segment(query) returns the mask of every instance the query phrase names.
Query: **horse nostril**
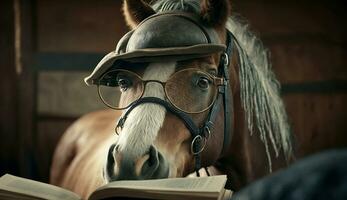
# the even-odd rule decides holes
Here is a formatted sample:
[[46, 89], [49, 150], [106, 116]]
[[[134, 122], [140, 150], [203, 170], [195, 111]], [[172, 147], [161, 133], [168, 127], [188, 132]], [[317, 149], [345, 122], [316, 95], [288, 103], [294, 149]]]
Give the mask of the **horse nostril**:
[[114, 153], [118, 153], [119, 151], [119, 144], [117, 144], [114, 148]]
[[149, 150], [149, 155], [148, 164], [149, 166], [153, 166], [154, 164], [158, 163], [158, 153], [156, 149], [152, 146], [151, 146]]
[[158, 178], [164, 178], [168, 176], [168, 174], [169, 170], [168, 165], [164, 158], [159, 151], [158, 152], [154, 146], [150, 146], [148, 154], [146, 154], [147, 159], [143, 164], [141, 168], [140, 174], [139, 175], [143, 178], [141, 179]]
[[143, 179], [164, 178], [168, 177], [169, 171], [168, 164], [164, 158], [158, 150], [154, 146], [150, 146], [147, 151], [143, 156], [137, 157], [127, 153], [120, 149], [119, 145], [114, 144], [110, 146], [108, 158], [105, 174], [108, 181], [120, 180], [139, 179]]
[[104, 176], [104, 178], [108, 181], [112, 180], [113, 178], [114, 180], [114, 172], [113, 174], [115, 162], [114, 156], [115, 154], [114, 155], [115, 147], [117, 145], [113, 144], [109, 147], [109, 148], [108, 152], [106, 165], [105, 167], [105, 171], [103, 172]]
[[115, 149], [116, 145], [114, 144], [113, 144], [109, 147], [108, 154], [108, 158], [107, 156], [108, 161], [113, 161], [113, 160], [115, 153]]

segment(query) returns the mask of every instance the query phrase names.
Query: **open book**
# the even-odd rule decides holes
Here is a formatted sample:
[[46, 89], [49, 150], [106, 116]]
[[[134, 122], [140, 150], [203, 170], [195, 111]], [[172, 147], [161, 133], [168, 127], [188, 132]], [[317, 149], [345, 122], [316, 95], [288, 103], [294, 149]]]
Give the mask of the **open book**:
[[[219, 200], [230, 199], [232, 194], [231, 190], [225, 190], [226, 176], [222, 175], [220, 176], [201, 177], [193, 178], [177, 178], [163, 179], [147, 180], [125, 181], [119, 181], [111, 182], [99, 188], [90, 195], [89, 200], [114, 199], [134, 198], [149, 199], [157, 199], [172, 200], [176, 199]], [[77, 194], [59, 187], [7, 174], [0, 178], [0, 199], [8, 200], [17, 199], [29, 200], [36, 199], [65, 200], [75, 200], [82, 199]]]

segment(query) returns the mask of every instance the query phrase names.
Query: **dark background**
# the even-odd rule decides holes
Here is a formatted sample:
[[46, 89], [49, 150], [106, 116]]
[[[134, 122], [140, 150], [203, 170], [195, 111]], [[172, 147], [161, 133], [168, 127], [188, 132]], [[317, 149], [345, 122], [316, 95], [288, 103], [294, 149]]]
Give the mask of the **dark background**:
[[[103, 107], [95, 96], [95, 90], [83, 87], [82, 77], [92, 70], [100, 58], [106, 53], [114, 49], [118, 40], [127, 30], [120, 10], [121, 0], [105, 0], [95, 1], [77, 0], [73, 1], [63, 0], [18, 0], [6, 1], [0, 2], [0, 125], [0, 174], [9, 173], [48, 182], [49, 168], [53, 152], [60, 137], [66, 128], [82, 114]], [[274, 71], [282, 84], [282, 93], [290, 119], [293, 132], [297, 138], [298, 154], [299, 158], [324, 149], [347, 146], [347, 133], [346, 129], [347, 117], [347, 92], [346, 7], [342, 0], [319, 1], [267, 0], [234, 0], [232, 3], [233, 11], [245, 17], [253, 30], [271, 51]]]

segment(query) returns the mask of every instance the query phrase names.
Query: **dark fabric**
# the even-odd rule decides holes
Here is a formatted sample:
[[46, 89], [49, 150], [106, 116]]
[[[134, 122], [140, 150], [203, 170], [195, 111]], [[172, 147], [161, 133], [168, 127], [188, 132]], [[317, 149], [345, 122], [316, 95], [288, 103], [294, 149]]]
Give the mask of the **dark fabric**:
[[299, 161], [286, 169], [273, 174], [254, 183], [235, 194], [232, 198], [232, 200], [318, 200], [322, 199], [329, 200], [347, 200], [347, 149], [341, 150], [332, 150], [309, 157]]

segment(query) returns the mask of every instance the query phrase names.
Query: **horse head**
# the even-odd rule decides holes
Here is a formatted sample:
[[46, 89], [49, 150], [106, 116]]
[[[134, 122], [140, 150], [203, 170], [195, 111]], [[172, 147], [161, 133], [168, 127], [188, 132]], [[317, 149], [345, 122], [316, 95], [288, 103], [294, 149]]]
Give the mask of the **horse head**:
[[215, 165], [229, 166], [234, 169], [228, 174], [228, 178], [234, 178], [234, 185], [243, 180], [235, 180], [242, 174], [255, 172], [243, 167], [253, 160], [245, 145], [250, 145], [253, 131], [259, 133], [261, 141], [254, 144], [264, 149], [264, 153], [257, 154], [260, 159], [268, 159], [270, 165], [258, 164], [262, 168], [272, 169], [271, 160], [272, 155], [288, 157], [291, 153], [290, 139], [282, 103], [278, 96], [277, 86], [268, 69], [261, 69], [251, 61], [243, 43], [239, 42], [228, 26], [232, 26], [230, 19], [230, 4], [228, 0], [157, 1], [151, 4], [141, 0], [125, 0], [123, 10], [128, 24], [132, 29], [119, 41], [116, 50], [105, 56], [90, 75], [85, 80], [88, 85], [98, 85], [98, 92], [105, 105], [124, 112], [116, 124], [117, 137], [109, 149], [103, 172], [106, 181], [129, 179], [136, 180], [186, 176], [194, 171], [198, 172], [200, 168]]

